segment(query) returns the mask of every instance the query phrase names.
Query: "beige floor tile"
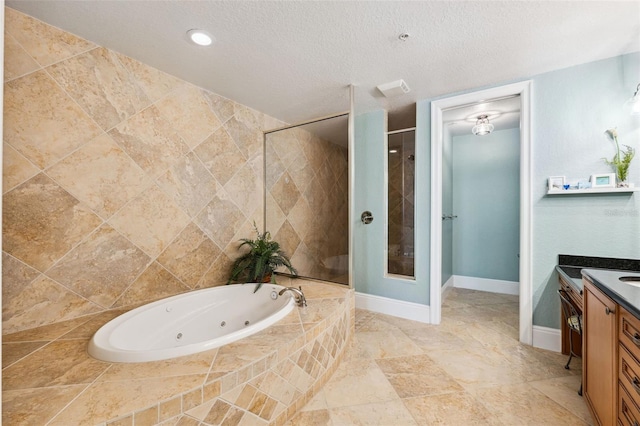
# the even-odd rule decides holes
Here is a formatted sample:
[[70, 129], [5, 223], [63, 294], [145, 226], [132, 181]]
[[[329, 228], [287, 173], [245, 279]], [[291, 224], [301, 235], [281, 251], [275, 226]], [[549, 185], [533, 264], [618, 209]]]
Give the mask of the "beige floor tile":
[[374, 331], [372, 332], [357, 332], [358, 342], [354, 347], [359, 357], [373, 359], [422, 354], [422, 349], [418, 346], [402, 332], [398, 331]]
[[404, 403], [418, 424], [423, 425], [461, 425], [466, 424], [471, 425], [500, 425], [501, 423], [475, 399], [466, 392], [459, 392], [454, 393], [403, 399]]
[[325, 409], [317, 409], [319, 410], [306, 411], [302, 411], [296, 414], [290, 421], [286, 423], [286, 426], [330, 426], [334, 424], [331, 420], [329, 410]]
[[562, 406], [589, 425], [593, 425], [593, 421], [585, 404], [582, 396], [578, 395], [582, 377], [573, 375], [575, 376], [562, 377], [535, 382], [531, 382], [531, 386]]
[[397, 394], [382, 372], [373, 360], [367, 360], [355, 359], [343, 361], [332, 377], [324, 388], [326, 397], [327, 407], [332, 408], [346, 406], [381, 402], [399, 399]]
[[561, 425], [565, 426], [574, 425], [583, 425], [587, 423], [574, 415], [557, 401], [552, 399], [533, 387], [530, 383], [517, 384], [479, 388], [471, 391], [477, 400], [483, 404], [485, 408], [503, 423], [511, 425]]
[[384, 426], [418, 426], [408, 410], [400, 400], [380, 403], [347, 406], [330, 410], [331, 421], [334, 426], [352, 426], [356, 425], [369, 426], [375, 425]]

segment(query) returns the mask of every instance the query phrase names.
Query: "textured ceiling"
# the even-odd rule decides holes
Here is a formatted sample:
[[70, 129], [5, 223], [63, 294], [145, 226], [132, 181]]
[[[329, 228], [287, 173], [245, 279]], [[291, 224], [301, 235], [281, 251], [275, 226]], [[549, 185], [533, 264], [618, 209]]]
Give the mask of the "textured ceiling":
[[[557, 69], [640, 50], [640, 2], [584, 1], [575, 2], [547, 1], [466, 2], [452, 1], [400, 2], [290, 1], [9, 1], [7, 5], [99, 44], [133, 57], [169, 73], [290, 123], [349, 110], [348, 84], [354, 84], [387, 109], [400, 110], [417, 100], [521, 78]], [[409, 94], [391, 99], [380, 98], [375, 86], [403, 78], [412, 90]], [[196, 47], [186, 40], [186, 31], [192, 28], [205, 29], [215, 36], [217, 42], [209, 48]], [[398, 35], [404, 32], [411, 34], [407, 41], [398, 40]]]
[[447, 110], [443, 112], [443, 122], [447, 125], [452, 136], [457, 136], [470, 134], [477, 121], [477, 117], [481, 115], [487, 115], [494, 126], [494, 131], [516, 128], [518, 128], [520, 123], [520, 96], [515, 96], [504, 99], [490, 100], [476, 104], [467, 105]]

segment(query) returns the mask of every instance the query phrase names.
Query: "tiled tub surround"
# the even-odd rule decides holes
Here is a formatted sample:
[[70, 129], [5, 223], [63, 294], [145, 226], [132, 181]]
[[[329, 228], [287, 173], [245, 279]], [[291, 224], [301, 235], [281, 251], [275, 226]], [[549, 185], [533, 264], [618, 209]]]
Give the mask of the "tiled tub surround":
[[252, 222], [263, 223], [263, 130], [284, 125], [280, 121], [184, 82], [116, 52], [98, 46], [14, 10], [5, 7], [5, 51], [3, 193], [3, 333], [12, 333], [118, 308], [133, 306], [190, 290], [225, 284], [230, 261], [236, 256], [237, 239], [253, 236]]
[[319, 391], [337, 367], [344, 349], [353, 334], [355, 308], [353, 291], [342, 286], [301, 280], [290, 283], [283, 277], [281, 284], [301, 285], [308, 300], [307, 309], [295, 307], [291, 314], [270, 328], [240, 341], [203, 353], [162, 361], [132, 364], [114, 364], [102, 362], [89, 357], [86, 352], [87, 343], [94, 331], [121, 311], [111, 311], [3, 336], [3, 424], [63, 425], [78, 424], [137, 425], [169, 424], [183, 413], [212, 425], [221, 424], [279, 425], [285, 423]]

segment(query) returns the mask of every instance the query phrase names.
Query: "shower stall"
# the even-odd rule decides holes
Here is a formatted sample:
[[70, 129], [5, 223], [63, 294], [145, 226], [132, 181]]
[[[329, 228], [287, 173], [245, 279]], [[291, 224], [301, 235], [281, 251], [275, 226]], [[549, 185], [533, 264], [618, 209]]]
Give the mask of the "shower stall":
[[349, 195], [348, 112], [298, 125], [285, 127], [265, 132], [264, 168], [265, 172], [265, 227], [290, 257], [292, 264], [298, 271], [299, 276], [349, 285]]
[[415, 273], [414, 254], [414, 246], [415, 176], [415, 129], [406, 129], [387, 133], [387, 165], [388, 169], [387, 196], [387, 215], [388, 219], [387, 234], [387, 241], [388, 259], [387, 270], [390, 274], [414, 277]]

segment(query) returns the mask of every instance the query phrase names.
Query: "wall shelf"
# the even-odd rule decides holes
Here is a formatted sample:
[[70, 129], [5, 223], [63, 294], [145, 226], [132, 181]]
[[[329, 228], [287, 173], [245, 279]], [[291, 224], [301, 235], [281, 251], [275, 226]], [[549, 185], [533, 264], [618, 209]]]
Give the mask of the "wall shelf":
[[635, 192], [640, 191], [640, 188], [634, 188], [589, 188], [585, 189], [565, 190], [548, 190], [546, 195], [579, 195], [594, 194], [617, 193], [631, 193]]

